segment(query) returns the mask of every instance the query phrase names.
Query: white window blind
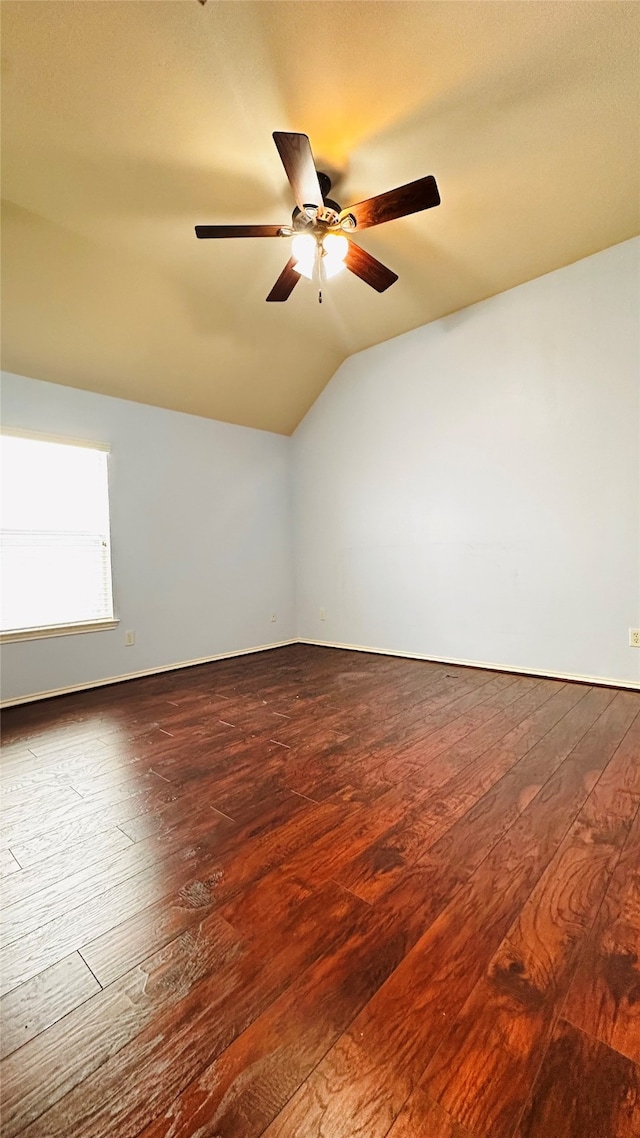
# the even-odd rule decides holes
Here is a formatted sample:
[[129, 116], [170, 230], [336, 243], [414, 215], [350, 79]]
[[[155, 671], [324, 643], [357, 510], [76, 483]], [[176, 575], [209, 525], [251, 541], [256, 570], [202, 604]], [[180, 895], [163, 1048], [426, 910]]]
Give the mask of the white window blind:
[[1, 577], [0, 615], [2, 632], [43, 629], [113, 620], [110, 546], [107, 451], [91, 447], [7, 434], [0, 436], [2, 486]]

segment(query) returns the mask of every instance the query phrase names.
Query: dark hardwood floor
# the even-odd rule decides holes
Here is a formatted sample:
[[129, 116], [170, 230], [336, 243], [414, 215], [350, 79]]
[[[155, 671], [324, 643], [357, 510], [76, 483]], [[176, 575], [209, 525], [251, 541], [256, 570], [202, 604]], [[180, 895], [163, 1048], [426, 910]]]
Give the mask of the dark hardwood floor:
[[639, 1138], [640, 1123], [640, 693], [298, 645], [10, 709], [4, 716], [2, 763], [1, 1085], [3, 1138], [473, 1138]]

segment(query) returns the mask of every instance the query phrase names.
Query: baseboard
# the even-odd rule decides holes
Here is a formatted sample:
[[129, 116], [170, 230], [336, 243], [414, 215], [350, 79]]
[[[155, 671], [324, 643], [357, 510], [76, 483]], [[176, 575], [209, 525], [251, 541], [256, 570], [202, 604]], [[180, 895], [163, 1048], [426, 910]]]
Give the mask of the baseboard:
[[636, 690], [640, 690], [640, 682], [621, 680], [610, 678], [558, 672], [548, 670], [530, 669], [519, 666], [504, 665], [493, 662], [480, 661], [387, 649], [305, 638], [299, 638], [297, 642], [317, 646], [360, 652], [385, 655], [475, 668], [575, 682], [594, 685]]
[[517, 674], [633, 690], [640, 690], [640, 682], [620, 680], [609, 678], [525, 668], [480, 661], [387, 649], [307, 638], [292, 638], [286, 640], [175, 663], [67, 686], [0, 701], [0, 708], [6, 708], [153, 675], [274, 649], [298, 643], [343, 650], [385, 655]]
[[86, 682], [0, 701], [0, 708], [10, 707], [113, 684], [166, 672], [232, 658], [248, 654], [252, 654], [298, 643], [296, 637], [278, 642], [222, 653], [133, 672]]

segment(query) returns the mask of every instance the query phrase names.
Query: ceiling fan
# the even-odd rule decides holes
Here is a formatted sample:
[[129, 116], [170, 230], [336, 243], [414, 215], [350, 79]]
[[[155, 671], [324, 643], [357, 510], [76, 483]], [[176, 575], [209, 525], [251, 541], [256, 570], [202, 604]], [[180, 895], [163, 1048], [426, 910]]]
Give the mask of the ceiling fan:
[[273, 137], [292, 189], [296, 204], [290, 225], [196, 225], [195, 230], [197, 238], [266, 237], [292, 237], [291, 256], [266, 299], [270, 302], [285, 302], [302, 275], [321, 284], [345, 267], [379, 292], [383, 292], [398, 279], [397, 275], [350, 239], [347, 234], [440, 205], [440, 198], [435, 178], [430, 175], [343, 209], [339, 204], [328, 197], [332, 182], [327, 175], [316, 170], [308, 136], [300, 133], [273, 132]]

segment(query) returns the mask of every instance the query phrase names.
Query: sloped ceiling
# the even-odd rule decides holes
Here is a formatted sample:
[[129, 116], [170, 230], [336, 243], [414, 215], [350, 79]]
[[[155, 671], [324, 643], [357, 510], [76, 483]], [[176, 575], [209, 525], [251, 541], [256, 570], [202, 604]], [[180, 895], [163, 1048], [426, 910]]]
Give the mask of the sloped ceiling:
[[[344, 357], [628, 238], [639, 231], [640, 7], [637, 3], [241, 2], [154, 0], [91, 2], [3, 2], [3, 365], [10, 370], [60, 383], [283, 433], [292, 431]], [[344, 174], [333, 195], [344, 205], [433, 172], [441, 189], [441, 207], [361, 233], [359, 243], [401, 275], [397, 284], [381, 296], [347, 272], [327, 285], [321, 307], [313, 286], [302, 280], [286, 304], [266, 304], [264, 300], [290, 253], [284, 239], [197, 242], [194, 223], [289, 222], [293, 201], [271, 136], [273, 129], [308, 132], [318, 165]]]

